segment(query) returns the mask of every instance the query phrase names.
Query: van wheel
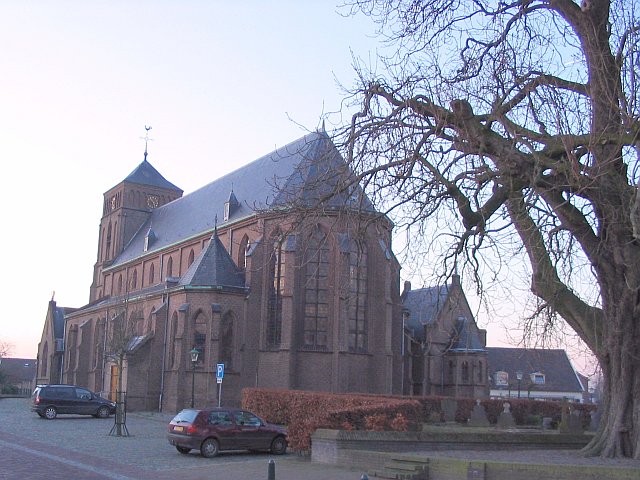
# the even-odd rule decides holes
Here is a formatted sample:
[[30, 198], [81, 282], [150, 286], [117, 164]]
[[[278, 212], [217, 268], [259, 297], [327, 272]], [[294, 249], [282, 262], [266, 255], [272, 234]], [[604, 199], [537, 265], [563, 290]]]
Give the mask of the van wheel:
[[55, 419], [57, 415], [57, 409], [53, 406], [48, 406], [44, 411], [44, 418], [48, 419], [49, 420]]
[[285, 453], [287, 448], [287, 443], [284, 437], [280, 436], [278, 436], [272, 441], [270, 449], [271, 453], [275, 454], [276, 455], [281, 455]]

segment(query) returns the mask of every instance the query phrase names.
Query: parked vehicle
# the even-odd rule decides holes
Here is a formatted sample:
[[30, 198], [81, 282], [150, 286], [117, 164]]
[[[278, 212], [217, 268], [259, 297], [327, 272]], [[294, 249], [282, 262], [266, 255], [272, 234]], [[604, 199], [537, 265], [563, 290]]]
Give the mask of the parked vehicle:
[[286, 453], [287, 443], [287, 432], [285, 428], [277, 425], [269, 424], [253, 413], [241, 409], [225, 408], [209, 408], [207, 409], [185, 409], [178, 413], [170, 422], [168, 428], [168, 440], [181, 454], [188, 454], [191, 450], [196, 449], [205, 457], [209, 458], [217, 455], [221, 450], [266, 450], [278, 455]]
[[36, 413], [41, 417], [50, 420], [56, 418], [58, 414], [71, 414], [90, 415], [100, 418], [106, 418], [115, 413], [116, 408], [116, 404], [99, 396], [99, 395], [87, 389], [73, 385], [39, 385], [34, 390], [31, 396], [31, 411]]

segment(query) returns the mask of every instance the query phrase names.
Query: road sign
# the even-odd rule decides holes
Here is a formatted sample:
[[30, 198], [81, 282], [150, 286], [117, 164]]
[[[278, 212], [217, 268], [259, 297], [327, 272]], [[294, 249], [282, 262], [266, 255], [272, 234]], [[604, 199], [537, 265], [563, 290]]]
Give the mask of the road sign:
[[218, 381], [220, 384], [224, 376], [224, 365], [223, 363], [219, 363], [218, 365], [217, 363], [216, 373], [216, 377]]

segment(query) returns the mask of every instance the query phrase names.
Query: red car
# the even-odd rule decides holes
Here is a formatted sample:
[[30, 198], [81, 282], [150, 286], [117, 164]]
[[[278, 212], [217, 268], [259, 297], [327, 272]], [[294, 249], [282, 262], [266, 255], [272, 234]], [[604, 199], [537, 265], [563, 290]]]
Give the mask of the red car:
[[217, 455], [221, 450], [265, 450], [278, 455], [286, 453], [287, 444], [287, 432], [285, 428], [277, 425], [269, 424], [253, 413], [241, 409], [225, 408], [209, 408], [207, 409], [185, 409], [178, 413], [171, 421], [168, 428], [168, 440], [181, 454], [188, 454], [191, 450], [196, 449], [205, 457], [209, 458]]

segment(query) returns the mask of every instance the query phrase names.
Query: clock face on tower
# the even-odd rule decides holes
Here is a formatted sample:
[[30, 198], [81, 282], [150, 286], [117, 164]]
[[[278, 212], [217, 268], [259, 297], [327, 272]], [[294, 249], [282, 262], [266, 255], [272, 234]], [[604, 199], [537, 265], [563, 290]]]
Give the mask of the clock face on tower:
[[154, 208], [158, 207], [159, 203], [159, 197], [155, 195], [148, 195], [147, 198], [147, 204], [149, 208]]

